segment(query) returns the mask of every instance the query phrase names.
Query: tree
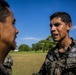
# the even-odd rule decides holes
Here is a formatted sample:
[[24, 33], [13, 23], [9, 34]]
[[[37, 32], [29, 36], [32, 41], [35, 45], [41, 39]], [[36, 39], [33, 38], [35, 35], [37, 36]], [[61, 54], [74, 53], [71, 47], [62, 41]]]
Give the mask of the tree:
[[28, 45], [24, 44], [21, 44], [18, 48], [19, 51], [30, 51], [31, 49]]
[[48, 36], [45, 40], [41, 40], [38, 42], [34, 44], [32, 44], [32, 49], [36, 51], [42, 50], [44, 52], [48, 50], [51, 50], [49, 49], [55, 46], [55, 44], [52, 39], [52, 36]]
[[34, 50], [36, 52], [42, 49], [41, 45], [38, 41], [38, 43], [32, 44], [32, 50]]

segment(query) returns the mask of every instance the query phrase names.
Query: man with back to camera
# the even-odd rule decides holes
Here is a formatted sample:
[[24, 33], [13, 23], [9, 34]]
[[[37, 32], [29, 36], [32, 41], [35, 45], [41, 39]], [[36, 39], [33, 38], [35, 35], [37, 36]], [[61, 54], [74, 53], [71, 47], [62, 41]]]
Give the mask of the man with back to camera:
[[72, 22], [71, 18], [69, 14], [65, 12], [57, 12], [53, 14], [50, 16], [50, 30], [52, 37], [55, 43], [56, 42], [57, 42], [56, 46], [54, 48], [50, 49], [46, 56], [45, 60], [43, 64], [38, 73], [34, 73], [33, 75], [76, 75], [76, 44], [74, 40], [74, 39], [69, 36], [69, 32], [72, 27]]
[[12, 49], [13, 51], [16, 47], [16, 42], [15, 41], [16, 35], [18, 32], [19, 31], [15, 28], [14, 23], [15, 25], [15, 19], [13, 13], [10, 8], [8, 3], [4, 0], [0, 0], [0, 75], [9, 75], [9, 74], [3, 65], [4, 60], [5, 58]]

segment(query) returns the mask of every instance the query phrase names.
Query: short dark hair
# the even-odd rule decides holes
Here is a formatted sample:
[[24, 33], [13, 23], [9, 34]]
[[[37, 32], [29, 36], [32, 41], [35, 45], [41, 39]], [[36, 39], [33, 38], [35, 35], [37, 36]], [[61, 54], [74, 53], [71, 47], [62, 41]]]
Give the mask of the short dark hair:
[[10, 8], [8, 3], [4, 0], [0, 0], [0, 22], [5, 22], [6, 16], [7, 18], [10, 14], [9, 9], [8, 11], [7, 7]]
[[50, 16], [50, 20], [51, 20], [56, 17], [62, 18], [61, 19], [62, 21], [66, 23], [71, 22], [72, 24], [72, 22], [71, 18], [69, 14], [65, 12], [57, 12], [55, 13]]

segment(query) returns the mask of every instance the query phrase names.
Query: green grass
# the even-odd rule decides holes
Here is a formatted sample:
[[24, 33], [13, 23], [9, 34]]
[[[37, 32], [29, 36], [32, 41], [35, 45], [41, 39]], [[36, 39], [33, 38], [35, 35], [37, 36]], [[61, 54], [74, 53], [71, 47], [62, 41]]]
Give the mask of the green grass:
[[46, 54], [47, 53], [35, 52], [11, 52], [10, 54], [12, 57], [14, 61], [14, 63], [12, 67], [13, 73], [12, 75], [32, 75], [32, 73], [36, 72], [34, 73], [38, 72], [41, 66], [44, 61]]

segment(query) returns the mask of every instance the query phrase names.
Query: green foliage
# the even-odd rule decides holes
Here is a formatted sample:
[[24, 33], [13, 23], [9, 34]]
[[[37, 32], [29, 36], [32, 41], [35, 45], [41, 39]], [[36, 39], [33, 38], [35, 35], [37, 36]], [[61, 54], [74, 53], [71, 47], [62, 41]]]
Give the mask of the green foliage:
[[33, 44], [32, 45], [32, 50], [28, 45], [24, 44], [21, 44], [18, 48], [19, 51], [31, 51], [29, 50], [36, 51], [34, 52], [40, 51], [44, 52], [50, 50], [53, 46], [54, 48], [55, 44], [52, 39], [52, 36], [48, 36], [46, 39], [38, 41], [37, 43]]
[[28, 45], [24, 44], [21, 44], [18, 48], [19, 51], [27, 51], [27, 52], [31, 50], [31, 49]]
[[40, 50], [42, 50], [44, 52], [55, 46], [55, 43], [53, 41], [51, 36], [48, 36], [45, 40], [41, 40], [38, 42], [34, 44], [32, 44], [32, 50], [36, 51], [36, 52]]
[[32, 44], [32, 50], [34, 50], [36, 52], [40, 50], [42, 50], [42, 44], [38, 42], [39, 43]]

